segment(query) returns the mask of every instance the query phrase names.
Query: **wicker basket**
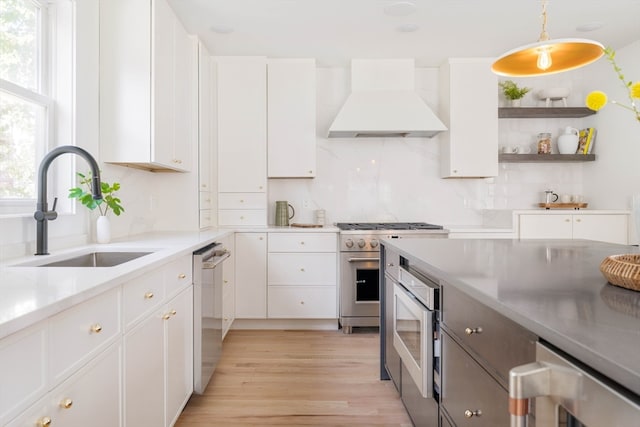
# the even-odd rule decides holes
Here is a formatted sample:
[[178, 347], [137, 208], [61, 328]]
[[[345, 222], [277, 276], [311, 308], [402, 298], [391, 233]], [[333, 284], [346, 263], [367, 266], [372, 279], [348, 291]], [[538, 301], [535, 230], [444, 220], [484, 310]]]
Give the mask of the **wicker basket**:
[[640, 292], [640, 254], [622, 254], [620, 255], [611, 255], [604, 259], [600, 265], [600, 270], [607, 280], [611, 284]]

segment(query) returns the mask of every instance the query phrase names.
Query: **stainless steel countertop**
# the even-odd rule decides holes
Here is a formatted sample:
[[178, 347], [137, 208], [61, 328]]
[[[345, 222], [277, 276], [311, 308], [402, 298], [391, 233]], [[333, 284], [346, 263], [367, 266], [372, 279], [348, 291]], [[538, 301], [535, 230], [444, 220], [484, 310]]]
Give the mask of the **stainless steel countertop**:
[[610, 285], [599, 271], [600, 262], [608, 255], [640, 252], [637, 247], [580, 240], [523, 240], [495, 239], [491, 240], [441, 239], [406, 239], [402, 240], [384, 240], [383, 244], [395, 248], [419, 269], [446, 282], [443, 291], [446, 296], [446, 286], [454, 286], [521, 325], [593, 369], [640, 396], [640, 293]]

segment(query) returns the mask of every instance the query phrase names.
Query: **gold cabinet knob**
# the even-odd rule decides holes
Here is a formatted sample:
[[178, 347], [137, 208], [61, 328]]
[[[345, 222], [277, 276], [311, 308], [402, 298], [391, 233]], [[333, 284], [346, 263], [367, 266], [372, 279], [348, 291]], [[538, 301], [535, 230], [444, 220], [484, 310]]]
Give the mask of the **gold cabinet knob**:
[[259, 241], [260, 239], [262, 242], [263, 238], [264, 237], [259, 237]]
[[570, 219], [566, 218], [568, 219], [565, 219], [565, 222], [570, 222]]
[[304, 305], [304, 301], [300, 301], [300, 304], [303, 305]]
[[300, 242], [301, 245], [305, 245], [305, 242], [303, 241]]
[[72, 407], [73, 403], [72, 399], [70, 398], [65, 398], [60, 404], [61, 407], [65, 409], [69, 409]]
[[167, 320], [171, 318], [171, 314], [169, 313], [165, 313], [162, 317], [163, 320]]
[[483, 331], [481, 327], [474, 328], [470, 328], [468, 327], [466, 328], [465, 329], [465, 333], [466, 335], [479, 334]]
[[311, 174], [314, 172], [311, 170], [309, 170], [308, 173]]
[[224, 321], [229, 321], [229, 318], [228, 317], [224, 317]]
[[244, 203], [244, 199], [240, 199], [240, 203]]
[[147, 299], [152, 299], [154, 296], [153, 292], [148, 292], [144, 294], [144, 298]]
[[228, 284], [230, 282], [227, 280], [223, 280], [224, 284]]
[[50, 417], [46, 416], [45, 416], [41, 418], [40, 418], [37, 423], [39, 427], [47, 427], [51, 425], [52, 421]]
[[240, 220], [244, 220], [244, 216], [240, 216]]
[[178, 276], [179, 279], [183, 279], [186, 278], [186, 274], [182, 273], [181, 272]]
[[482, 415], [482, 414], [481, 410], [475, 410], [475, 411], [467, 409], [467, 410], [464, 411], [464, 416], [467, 418], [471, 418], [475, 416], [478, 417]]
[[99, 324], [95, 324], [91, 326], [91, 332], [96, 333], [100, 333], [102, 330], [102, 326]]
[[575, 220], [577, 221], [575, 222], [581, 222], [581, 219], [579, 218]]
[[302, 272], [305, 272], [305, 269], [304, 268], [300, 268], [301, 273]]
[[177, 311], [174, 309], [173, 308], [170, 312], [171, 315], [173, 316], [177, 314]]

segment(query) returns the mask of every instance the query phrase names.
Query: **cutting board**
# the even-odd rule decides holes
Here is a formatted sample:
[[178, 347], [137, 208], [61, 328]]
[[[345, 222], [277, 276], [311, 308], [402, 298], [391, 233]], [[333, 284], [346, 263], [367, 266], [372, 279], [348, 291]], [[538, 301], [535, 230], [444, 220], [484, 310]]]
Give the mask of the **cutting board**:
[[542, 208], [549, 209], [575, 209], [586, 208], [588, 205], [588, 203], [539, 203], [538, 206]]
[[321, 228], [324, 227], [320, 224], [311, 224], [297, 223], [293, 223], [289, 225], [292, 227], [299, 228]]

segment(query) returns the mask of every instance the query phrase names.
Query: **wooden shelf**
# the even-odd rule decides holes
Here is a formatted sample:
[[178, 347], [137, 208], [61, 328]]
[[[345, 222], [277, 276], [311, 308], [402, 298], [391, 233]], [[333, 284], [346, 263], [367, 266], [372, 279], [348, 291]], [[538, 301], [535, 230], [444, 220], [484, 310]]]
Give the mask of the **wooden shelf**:
[[498, 117], [501, 118], [580, 118], [595, 114], [596, 112], [585, 107], [502, 107], [498, 109]]
[[518, 162], [522, 163], [527, 162], [527, 163], [542, 162], [578, 162], [595, 161], [596, 158], [595, 154], [589, 154], [585, 155], [581, 154], [499, 154], [498, 158], [499, 162], [509, 162], [513, 163]]

